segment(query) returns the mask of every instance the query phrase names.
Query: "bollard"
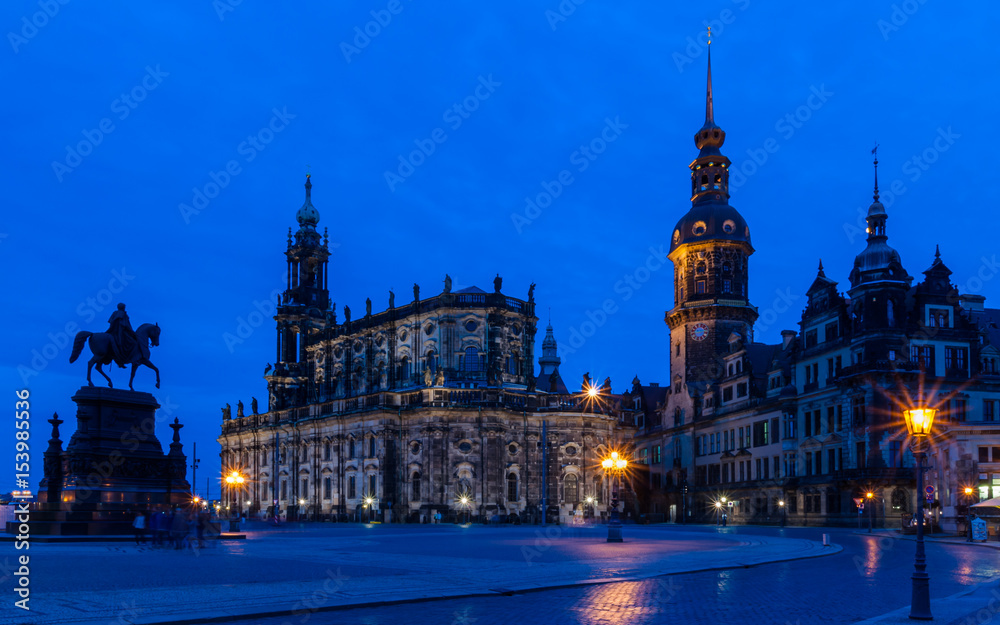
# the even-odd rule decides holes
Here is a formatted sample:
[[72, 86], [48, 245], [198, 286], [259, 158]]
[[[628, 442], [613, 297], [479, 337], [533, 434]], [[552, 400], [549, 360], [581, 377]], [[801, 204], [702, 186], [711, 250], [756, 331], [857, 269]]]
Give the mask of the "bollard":
[[823, 546], [827, 547], [830, 546], [829, 539], [829, 534], [824, 533], [822, 536], [823, 544]]

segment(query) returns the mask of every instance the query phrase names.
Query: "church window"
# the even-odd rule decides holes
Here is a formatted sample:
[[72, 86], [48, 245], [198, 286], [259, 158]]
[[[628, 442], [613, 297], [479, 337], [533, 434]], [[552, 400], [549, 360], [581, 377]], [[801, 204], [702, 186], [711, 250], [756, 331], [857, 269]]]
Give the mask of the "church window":
[[683, 299], [684, 297], [684, 286], [680, 287], [680, 299]]
[[356, 476], [352, 475], [348, 477], [348, 489], [347, 496], [350, 500], [356, 497]]
[[287, 480], [281, 480], [281, 487], [280, 491], [281, 493], [281, 497], [279, 497], [283, 500], [287, 500]]
[[348, 459], [355, 459], [356, 455], [355, 446], [355, 439], [350, 439], [348, 445]]
[[465, 322], [465, 327], [467, 331], [472, 332], [476, 330], [477, 326], [477, 324], [475, 320], [469, 320]]
[[730, 220], [726, 220], [723, 225], [723, 231], [728, 234], [734, 233], [735, 229], [735, 223]]
[[474, 372], [479, 371], [480, 360], [477, 347], [467, 347], [465, 353], [463, 367], [465, 372]]
[[731, 293], [732, 289], [731, 284], [731, 280], [725, 278], [722, 282], [722, 292], [725, 293]]
[[369, 453], [368, 458], [372, 458], [376, 457], [376, 440], [374, 436], [369, 439]]
[[411, 479], [411, 499], [415, 501], [419, 501], [421, 497], [421, 491], [420, 484], [421, 474], [418, 472], [413, 472]]
[[369, 474], [369, 482], [368, 495], [374, 497], [375, 497], [377, 492], [376, 488], [376, 484], [377, 476], [374, 474]]
[[331, 460], [331, 446], [328, 442], [324, 444], [324, 460], [327, 461]]
[[701, 177], [701, 185], [700, 189], [702, 190], [706, 190], [708, 185], [709, 180], [707, 174], [703, 174]]
[[697, 280], [696, 283], [696, 294], [704, 294], [706, 287], [706, 282], [703, 280]]
[[399, 376], [402, 381], [407, 381], [410, 376], [410, 361], [407, 356], [403, 356], [400, 361], [400, 376]]
[[332, 483], [332, 479], [329, 477], [325, 477], [323, 484], [323, 497], [326, 501], [331, 499]]
[[699, 263], [696, 268], [696, 270], [697, 274], [702, 275], [706, 273], [706, 265], [703, 263]]
[[723, 400], [724, 402], [733, 400], [733, 386], [728, 386], [723, 389]]
[[575, 474], [569, 474], [564, 479], [564, 502], [569, 503], [575, 503], [579, 500], [578, 479]]
[[518, 478], [516, 473], [512, 472], [507, 475], [507, 500], [510, 502], [515, 502], [519, 499], [518, 494]]
[[706, 231], [707, 225], [702, 221], [698, 221], [693, 225], [692, 232], [698, 236], [703, 235]]
[[265, 448], [262, 452], [262, 463], [261, 461], [262, 466], [267, 466], [268, 462], [268, 454], [266, 449]]

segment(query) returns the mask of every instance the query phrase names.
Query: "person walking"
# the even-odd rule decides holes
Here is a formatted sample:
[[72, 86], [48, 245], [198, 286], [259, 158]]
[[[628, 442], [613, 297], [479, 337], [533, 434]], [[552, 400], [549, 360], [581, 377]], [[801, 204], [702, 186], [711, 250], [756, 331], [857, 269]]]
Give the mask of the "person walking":
[[146, 518], [142, 510], [137, 510], [132, 524], [134, 530], [136, 545], [145, 544], [145, 538]]

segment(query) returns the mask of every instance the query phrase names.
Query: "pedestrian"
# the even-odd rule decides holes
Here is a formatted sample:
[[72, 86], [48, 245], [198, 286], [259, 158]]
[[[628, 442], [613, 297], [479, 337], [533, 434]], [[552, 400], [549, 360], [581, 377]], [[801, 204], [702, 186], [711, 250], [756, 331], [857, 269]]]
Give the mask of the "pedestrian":
[[163, 519], [164, 513], [161, 511], [156, 511], [150, 515], [150, 528], [153, 546], [156, 548], [162, 547], [163, 541]]
[[132, 525], [134, 530], [136, 545], [139, 545], [145, 543], [145, 537], [146, 519], [143, 511], [137, 509]]
[[187, 531], [187, 524], [184, 512], [176, 507], [174, 507], [170, 528], [171, 538], [175, 551], [183, 548]]
[[207, 522], [204, 514], [198, 513], [196, 515], [196, 530], [197, 544], [199, 548], [204, 547], [204, 532]]
[[722, 518], [722, 526], [725, 527], [726, 527], [727, 523], [727, 518], [728, 518], [726, 513], [723, 513]]

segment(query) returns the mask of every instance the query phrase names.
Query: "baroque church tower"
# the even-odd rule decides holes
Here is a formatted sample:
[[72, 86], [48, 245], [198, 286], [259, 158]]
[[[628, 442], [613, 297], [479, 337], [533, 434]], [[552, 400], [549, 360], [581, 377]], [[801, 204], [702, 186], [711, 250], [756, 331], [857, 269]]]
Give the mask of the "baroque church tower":
[[287, 263], [287, 286], [280, 300], [275, 317], [277, 324], [276, 362], [273, 372], [267, 376], [271, 410], [306, 404], [315, 392], [314, 385], [315, 376], [306, 354], [309, 336], [325, 328], [331, 315], [328, 285], [328, 238], [326, 234], [321, 237], [316, 229], [320, 216], [311, 201], [311, 178], [307, 175], [305, 185], [305, 202], [295, 215], [300, 229], [293, 235], [289, 228], [286, 253]]
[[[674, 265], [674, 307], [665, 314], [671, 335], [670, 364], [675, 425], [678, 418], [683, 422], [684, 403], [693, 414], [701, 397], [724, 376], [723, 355], [750, 343], [757, 310], [748, 302], [748, 258], [753, 252], [748, 225], [738, 211], [729, 204], [729, 159], [719, 151], [727, 135], [714, 121], [713, 89], [709, 46], [705, 122], [693, 137], [700, 154], [691, 163], [691, 208], [677, 223], [672, 235], [668, 257]], [[678, 393], [690, 400], [682, 401]]]

